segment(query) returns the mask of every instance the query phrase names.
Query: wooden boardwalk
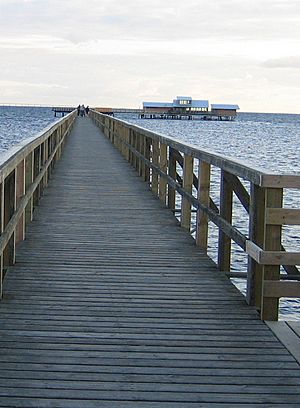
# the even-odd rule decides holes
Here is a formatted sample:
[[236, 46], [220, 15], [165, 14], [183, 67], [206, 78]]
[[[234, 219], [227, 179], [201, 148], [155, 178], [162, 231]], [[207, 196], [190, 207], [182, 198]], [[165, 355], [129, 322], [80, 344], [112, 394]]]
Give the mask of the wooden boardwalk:
[[24, 241], [17, 250], [17, 264], [11, 268], [5, 281], [4, 298], [0, 305], [0, 407], [137, 408], [202, 408], [300, 407], [300, 366], [266, 325], [260, 321], [255, 310], [247, 306], [242, 296], [195, 245], [193, 240], [179, 225], [173, 216], [152, 194], [136, 173], [87, 118], [79, 118], [58, 164]]

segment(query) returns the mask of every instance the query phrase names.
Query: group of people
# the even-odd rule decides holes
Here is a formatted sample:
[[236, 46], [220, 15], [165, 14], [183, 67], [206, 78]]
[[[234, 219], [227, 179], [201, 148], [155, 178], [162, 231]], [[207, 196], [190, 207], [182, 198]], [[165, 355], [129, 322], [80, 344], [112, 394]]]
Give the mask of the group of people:
[[82, 117], [90, 115], [89, 114], [89, 106], [85, 107], [82, 103], [82, 105], [78, 105], [77, 110], [77, 115]]

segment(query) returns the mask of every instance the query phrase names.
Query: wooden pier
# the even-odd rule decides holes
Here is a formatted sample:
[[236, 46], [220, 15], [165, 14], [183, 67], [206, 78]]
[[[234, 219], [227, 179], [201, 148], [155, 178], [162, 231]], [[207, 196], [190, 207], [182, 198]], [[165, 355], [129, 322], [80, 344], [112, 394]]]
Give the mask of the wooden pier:
[[[300, 405], [299, 324], [287, 324], [289, 331], [279, 322], [264, 323], [260, 318], [257, 305], [249, 306], [242, 295], [206, 254], [207, 220], [216, 209], [208, 197], [208, 165], [202, 164], [199, 176], [189, 172], [192, 164], [188, 157], [191, 147], [96, 112], [90, 114], [100, 129], [88, 118], [77, 118], [74, 111], [26, 145], [16, 148], [11, 157], [0, 164], [1, 183], [1, 270], [7, 274], [3, 280], [3, 298], [0, 305], [0, 407], [102, 408], [275, 408], [296, 408]], [[196, 241], [190, 234], [192, 185], [200, 180], [203, 184], [196, 200], [202, 203]], [[274, 203], [278, 183], [295, 186], [297, 180], [292, 176], [275, 180], [260, 172], [260, 178], [255, 178], [256, 171], [243, 166], [244, 172], [254, 182], [271, 185]], [[274, 292], [270, 300], [271, 288], [266, 285], [268, 292], [261, 291], [263, 313], [274, 315]], [[180, 223], [173, 215], [177, 190], [183, 195]], [[224, 268], [228, 260], [228, 240], [221, 236], [220, 255]], [[264, 260], [268, 248], [263, 241], [261, 250], [249, 246], [258, 260]], [[263, 276], [280, 282], [273, 265]], [[238, 164], [222, 160], [226, 170], [238, 172]], [[202, 153], [201, 159], [216, 164], [217, 156]], [[255, 280], [249, 271], [251, 285], [260, 288], [258, 275]], [[297, 282], [291, 280], [294, 289], [284, 289], [285, 295], [298, 290]], [[230, 233], [229, 223], [214, 219]], [[290, 220], [297, 222], [299, 213], [293, 211]], [[279, 214], [273, 210], [268, 216], [268, 222]], [[222, 208], [220, 214], [224, 219], [229, 212]], [[178, 175], [178, 163], [182, 164], [184, 172]], [[167, 179], [162, 175], [170, 165]], [[173, 155], [167, 161], [164, 152]], [[203, 203], [212, 210], [205, 212]], [[293, 262], [298, 262], [297, 255], [293, 254]], [[256, 268], [267, 268], [255, 262]], [[282, 286], [276, 285], [277, 296]]]
[[76, 107], [53, 107], [52, 110], [54, 112], [54, 116], [57, 117], [58, 114], [60, 114], [62, 118], [63, 117], [67, 114], [71, 113], [75, 108]]
[[194, 120], [217, 121], [234, 121], [236, 118], [236, 116], [223, 114], [224, 115], [217, 114], [210, 112], [185, 113], [161, 113], [153, 112], [143, 111], [139, 115], [139, 119], [144, 119], [177, 120]]

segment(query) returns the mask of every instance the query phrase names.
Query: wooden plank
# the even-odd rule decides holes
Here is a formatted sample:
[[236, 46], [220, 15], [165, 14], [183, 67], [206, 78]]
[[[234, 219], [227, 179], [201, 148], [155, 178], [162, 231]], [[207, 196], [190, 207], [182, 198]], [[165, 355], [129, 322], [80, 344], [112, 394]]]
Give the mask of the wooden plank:
[[300, 339], [295, 333], [289, 326], [286, 322], [280, 321], [276, 322], [270, 321], [266, 321], [267, 326], [273, 331], [276, 336], [281, 342], [289, 351], [296, 361], [300, 364]]
[[287, 323], [296, 334], [300, 339], [300, 325], [299, 321], [288, 321]]
[[272, 225], [300, 225], [300, 209], [296, 209], [276, 208], [266, 208], [266, 223]]
[[258, 264], [265, 265], [296, 265], [300, 264], [300, 252], [294, 252], [272, 251], [264, 251], [258, 246], [252, 242], [248, 240], [246, 243], [246, 253], [254, 259]]
[[285, 297], [289, 297], [300, 298], [300, 282], [277, 281], [273, 281], [269, 280], [264, 282], [263, 289], [263, 293], [265, 297], [278, 297], [276, 298]]
[[300, 179], [299, 175], [285, 175], [271, 174], [273, 175], [266, 174], [262, 174], [261, 177], [260, 185], [263, 187], [272, 188], [276, 188], [280, 189], [285, 188], [294, 188], [299, 189], [300, 187]]

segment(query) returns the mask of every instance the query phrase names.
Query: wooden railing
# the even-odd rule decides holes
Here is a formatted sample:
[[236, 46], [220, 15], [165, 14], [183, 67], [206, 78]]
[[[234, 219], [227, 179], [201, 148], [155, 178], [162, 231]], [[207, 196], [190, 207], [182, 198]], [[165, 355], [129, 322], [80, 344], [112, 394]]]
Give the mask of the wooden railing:
[[[257, 307], [263, 320], [278, 320], [279, 297], [300, 297], [300, 273], [297, 267], [300, 263], [300, 252], [286, 252], [282, 244], [282, 225], [300, 225], [300, 208], [287, 209], [283, 207], [283, 189], [300, 189], [300, 175], [281, 175], [265, 172], [239, 161], [231, 159], [207, 150], [201, 150], [172, 138], [155, 133], [129, 123], [92, 111], [90, 114], [93, 120], [110, 140], [136, 169], [141, 177], [149, 184], [153, 192], [168, 208], [180, 214], [181, 226], [194, 234], [196, 244], [206, 253], [208, 246], [208, 222], [212, 221], [219, 229], [218, 246], [218, 266], [220, 270], [230, 272], [233, 240], [248, 255], [247, 276], [247, 302]], [[234, 204], [233, 195], [242, 205], [248, 218], [248, 233], [243, 233], [233, 225]], [[211, 199], [211, 168], [219, 168], [220, 179], [219, 206]], [[280, 264], [284, 267], [286, 273], [281, 280]], [[196, 212], [194, 224], [192, 216]], [[245, 180], [249, 187], [245, 188]]]
[[0, 293], [2, 298], [3, 290], [3, 281], [7, 268], [15, 263], [16, 253], [16, 245], [21, 241], [25, 239], [25, 232], [26, 226], [33, 218], [34, 209], [37, 205], [44, 189], [47, 186], [50, 175], [55, 163], [61, 155], [63, 146], [76, 116], [76, 112], [73, 112], [38, 135], [26, 140], [7, 152], [0, 160], [0, 226], [1, 230], [0, 241], [0, 254], [1, 260], [0, 271]]

